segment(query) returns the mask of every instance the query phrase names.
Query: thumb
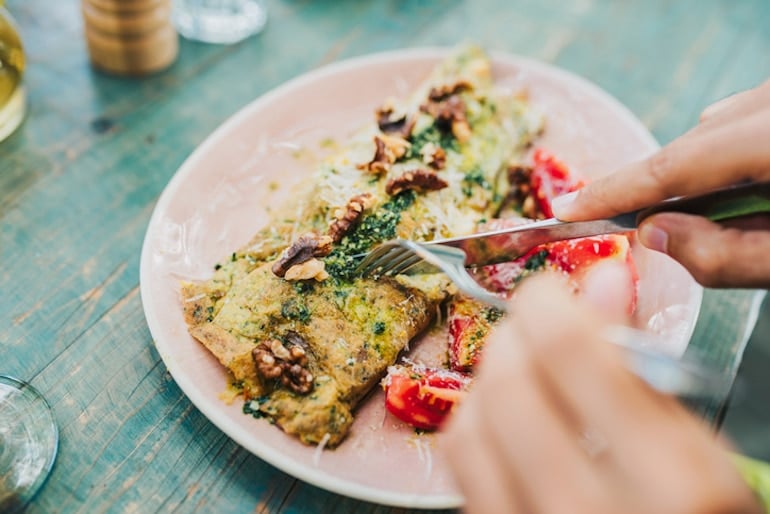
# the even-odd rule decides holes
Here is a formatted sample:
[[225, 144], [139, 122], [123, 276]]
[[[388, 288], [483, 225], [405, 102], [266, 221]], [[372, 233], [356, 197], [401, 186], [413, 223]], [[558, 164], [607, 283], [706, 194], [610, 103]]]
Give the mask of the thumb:
[[770, 259], [765, 258], [770, 253], [770, 232], [765, 230], [746, 230], [724, 226], [710, 221], [702, 217], [677, 213], [662, 213], [650, 217], [641, 224], [638, 235], [641, 243], [650, 248], [667, 254], [683, 265], [700, 284], [709, 287], [767, 287], [770, 283]]

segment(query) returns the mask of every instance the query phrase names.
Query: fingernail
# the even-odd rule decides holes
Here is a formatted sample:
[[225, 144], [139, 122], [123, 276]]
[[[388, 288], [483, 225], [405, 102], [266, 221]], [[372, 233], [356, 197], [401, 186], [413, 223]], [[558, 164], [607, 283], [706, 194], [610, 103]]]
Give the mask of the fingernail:
[[651, 224], [645, 224], [640, 227], [638, 234], [640, 242], [644, 245], [649, 248], [663, 253], [667, 253], [668, 247], [668, 234], [663, 230]]
[[552, 210], [554, 213], [555, 217], [560, 219], [569, 214], [571, 206], [573, 205], [578, 192], [574, 191], [555, 198], [552, 201]]

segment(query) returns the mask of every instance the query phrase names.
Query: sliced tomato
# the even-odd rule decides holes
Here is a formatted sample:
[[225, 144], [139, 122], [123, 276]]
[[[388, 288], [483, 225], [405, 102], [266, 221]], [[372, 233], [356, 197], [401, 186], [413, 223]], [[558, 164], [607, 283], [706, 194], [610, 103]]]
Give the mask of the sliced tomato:
[[[612, 303], [610, 310], [631, 315], [635, 309], [638, 277], [630, 249], [628, 237], [624, 235], [608, 235], [556, 242], [536, 247], [514, 261], [487, 266], [474, 270], [474, 278], [487, 289], [509, 298], [513, 293], [517, 284], [525, 277], [543, 270], [559, 271], [568, 275], [578, 294], [593, 267], [602, 262], [613, 260], [624, 264], [629, 282], [628, 297], [624, 293], [618, 298], [606, 298], [601, 308], [610, 308], [607, 304]], [[449, 305], [449, 355], [451, 367], [459, 371], [471, 371], [478, 362], [486, 339], [496, 319], [490, 319], [488, 308], [477, 302], [463, 298], [457, 298]], [[552, 216], [551, 202], [555, 197], [577, 190], [583, 186], [583, 182], [574, 178], [567, 167], [544, 149], [538, 147], [533, 154], [532, 189], [539, 207], [546, 216]], [[479, 231], [493, 231], [534, 221], [522, 218], [491, 219], [479, 227]], [[484, 243], [505, 245], [504, 236]]]
[[637, 295], [638, 275], [631, 251], [628, 237], [624, 235], [606, 235], [579, 239], [556, 242], [548, 245], [549, 261], [558, 269], [568, 274], [579, 292], [591, 269], [598, 264], [613, 261], [623, 265], [628, 282], [629, 297], [624, 299], [624, 312], [630, 316], [636, 308]]
[[399, 419], [415, 427], [427, 430], [438, 429], [454, 408], [462, 399], [472, 380], [466, 375], [448, 370], [412, 365], [397, 365], [389, 367], [388, 374], [383, 382], [385, 390], [387, 410]]
[[478, 364], [482, 349], [489, 334], [495, 322], [501, 317], [502, 313], [475, 300], [465, 297], [456, 297], [449, 305], [448, 314], [449, 336], [450, 341], [449, 348], [450, 367], [457, 371], [469, 372]]
[[554, 198], [581, 188], [584, 184], [572, 175], [566, 165], [559, 161], [547, 151], [541, 148], [536, 148], [533, 154], [533, 168], [530, 183], [539, 208], [547, 218], [553, 217], [551, 203]]

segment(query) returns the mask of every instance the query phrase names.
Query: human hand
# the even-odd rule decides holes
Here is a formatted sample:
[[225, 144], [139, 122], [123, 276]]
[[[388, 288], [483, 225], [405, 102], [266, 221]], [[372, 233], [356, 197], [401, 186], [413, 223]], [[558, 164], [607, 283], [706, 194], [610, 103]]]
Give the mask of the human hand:
[[672, 398], [660, 395], [625, 369], [616, 348], [597, 339], [604, 322], [586, 305], [578, 302], [555, 277], [534, 277], [524, 282], [508, 316], [488, 344], [475, 385], [449, 422], [442, 440], [452, 471], [465, 497], [468, 513], [505, 512], [515, 514], [642, 514], [753, 514], [762, 512], [713, 434]]
[[[603, 218], [644, 207], [672, 197], [702, 193], [747, 180], [770, 181], [770, 93], [770, 80], [759, 87], [727, 98], [707, 108], [701, 116], [701, 123], [645, 160], [631, 164], [606, 177], [593, 182], [578, 192], [556, 199], [552, 205], [557, 218], [569, 221]], [[770, 287], [770, 261], [766, 257], [770, 251], [770, 217], [756, 216], [718, 224], [697, 216], [675, 213], [661, 213], [644, 220], [639, 229], [639, 240], [648, 247], [668, 254], [685, 266], [700, 283], [707, 286]]]

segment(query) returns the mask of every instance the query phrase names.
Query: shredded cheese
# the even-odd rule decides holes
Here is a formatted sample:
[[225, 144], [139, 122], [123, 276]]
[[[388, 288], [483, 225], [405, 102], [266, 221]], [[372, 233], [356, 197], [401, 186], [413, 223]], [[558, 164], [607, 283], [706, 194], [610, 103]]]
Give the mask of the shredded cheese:
[[313, 463], [314, 467], [319, 467], [322, 453], [326, 445], [329, 441], [331, 437], [327, 431], [322, 438], [315, 449], [313, 457]]

